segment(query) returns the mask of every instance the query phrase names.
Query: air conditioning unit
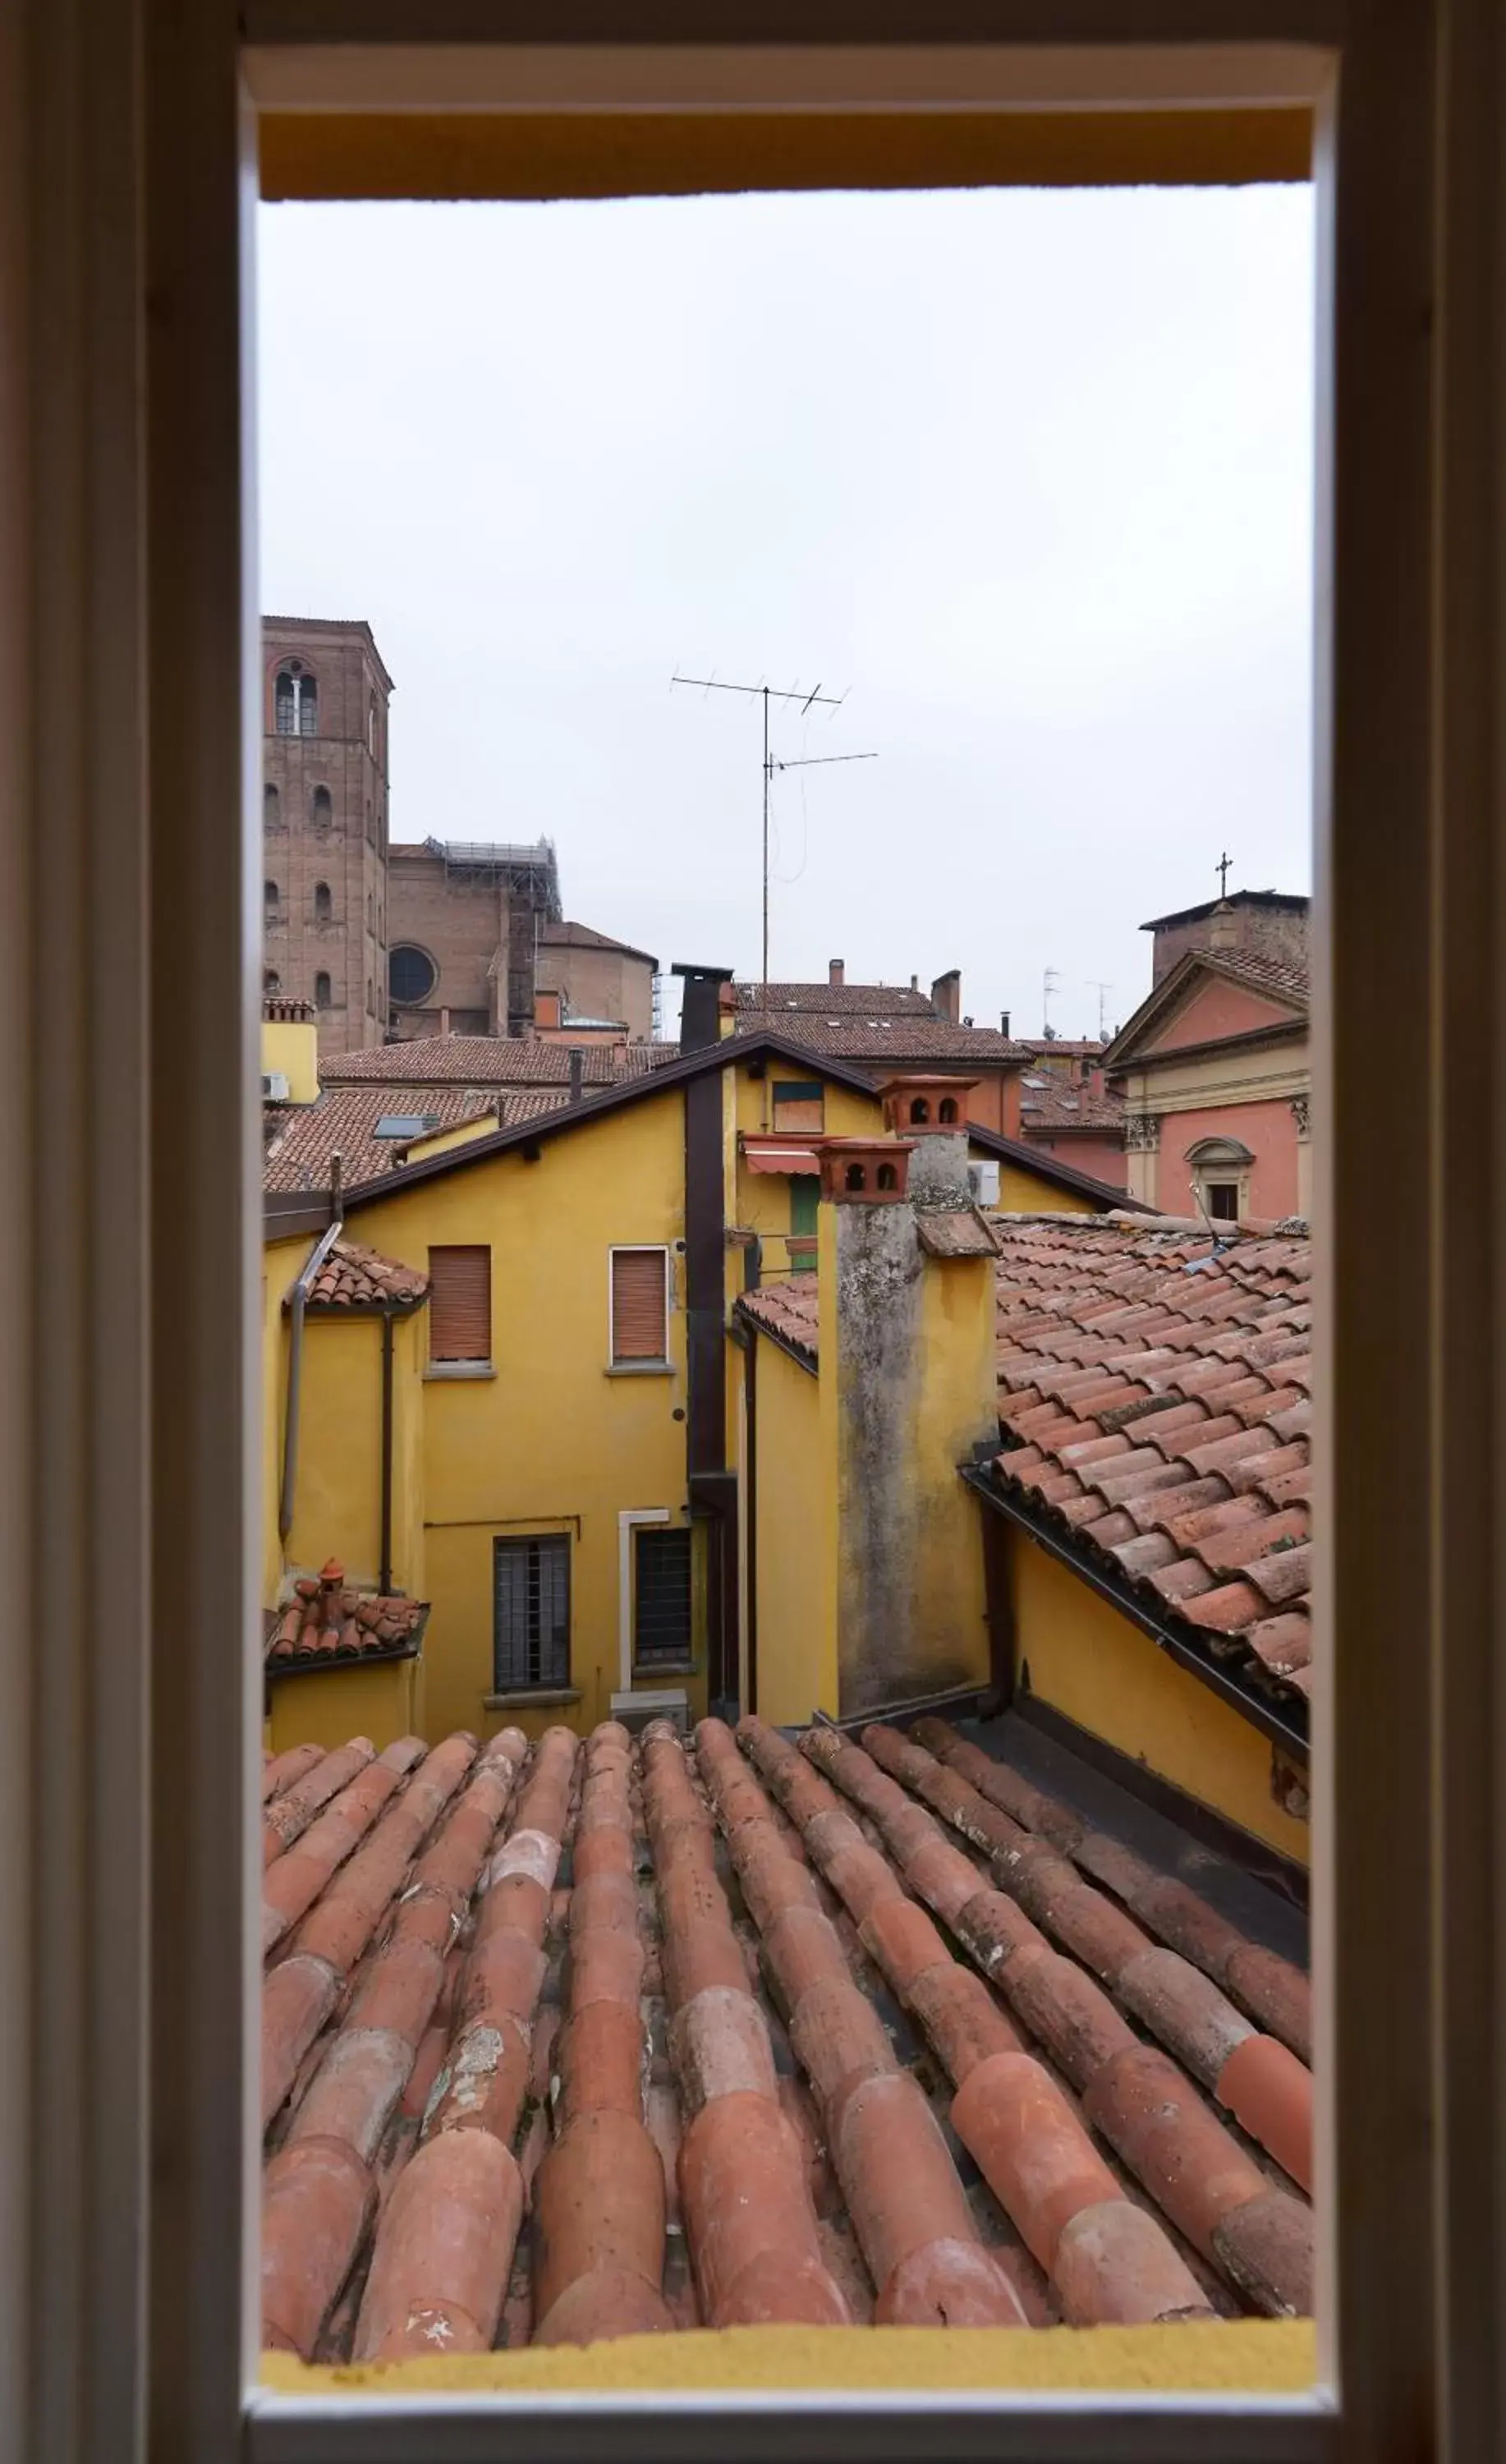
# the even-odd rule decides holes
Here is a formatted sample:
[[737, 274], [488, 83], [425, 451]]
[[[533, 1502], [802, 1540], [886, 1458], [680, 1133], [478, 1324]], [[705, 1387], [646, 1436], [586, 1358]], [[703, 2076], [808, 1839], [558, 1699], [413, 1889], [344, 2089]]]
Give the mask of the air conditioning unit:
[[1000, 1166], [998, 1160], [971, 1161], [968, 1167], [970, 1185], [973, 1202], [982, 1207], [997, 1206], [1000, 1184]]
[[278, 1071], [261, 1073], [262, 1097], [265, 1102], [287, 1102], [290, 1098], [290, 1080], [287, 1073]]

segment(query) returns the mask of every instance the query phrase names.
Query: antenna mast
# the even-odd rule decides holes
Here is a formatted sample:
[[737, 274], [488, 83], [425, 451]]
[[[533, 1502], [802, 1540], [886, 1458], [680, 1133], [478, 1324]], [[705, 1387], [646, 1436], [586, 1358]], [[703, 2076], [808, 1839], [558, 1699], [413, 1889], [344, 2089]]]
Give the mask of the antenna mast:
[[816, 705], [839, 710], [847, 696], [826, 696], [818, 687], [808, 693], [799, 689], [770, 689], [765, 682], [755, 685], [690, 677], [674, 673], [670, 685], [691, 687], [707, 693], [715, 689], [762, 699], [762, 830], [761, 852], [762, 899], [761, 919], [761, 1007], [766, 1008], [769, 975], [770, 799], [773, 775], [792, 768], [879, 758], [874, 752], [780, 760], [772, 758], [770, 743], [770, 700], [800, 702], [802, 715]]
[[1060, 978], [1059, 971], [1050, 965], [1043, 970], [1042, 986], [1042, 1039], [1047, 1040], [1052, 1039], [1053, 1033], [1049, 1019], [1050, 1001], [1059, 985]]
[[1100, 998], [1099, 1002], [1099, 1042], [1103, 1043], [1106, 1039], [1106, 992], [1113, 988], [1112, 983], [1102, 979], [1088, 979], [1089, 987], [1098, 990]]

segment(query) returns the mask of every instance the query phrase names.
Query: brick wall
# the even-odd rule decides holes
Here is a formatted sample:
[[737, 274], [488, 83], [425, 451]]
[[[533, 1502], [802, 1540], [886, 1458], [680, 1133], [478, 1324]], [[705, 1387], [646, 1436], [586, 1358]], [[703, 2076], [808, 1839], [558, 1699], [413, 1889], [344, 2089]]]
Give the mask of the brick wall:
[[[404, 845], [393, 850], [388, 869], [388, 948], [409, 943], [426, 954], [438, 974], [422, 1008], [394, 1011], [395, 1031], [406, 1037], [440, 1032], [440, 1012], [448, 1009], [452, 1031], [505, 1032], [505, 958], [494, 965], [508, 938], [509, 902], [505, 889], [483, 875], [447, 869], [443, 858]], [[461, 1013], [469, 1023], [462, 1029]]]
[[1233, 893], [1228, 903], [1229, 912], [1221, 916], [1209, 910], [1187, 921], [1154, 932], [1152, 984], [1158, 983], [1188, 949], [1219, 946], [1235, 951], [1247, 951], [1305, 965], [1308, 958], [1309, 906], [1272, 908], [1244, 903], [1241, 893]]
[[[271, 619], [263, 625], [264, 885], [276, 895], [265, 899], [264, 969], [278, 996], [317, 1005], [320, 1050], [338, 1053], [380, 1045], [385, 1024], [388, 680], [368, 627], [361, 624]], [[317, 727], [314, 736], [276, 734], [275, 677], [294, 660], [317, 688]], [[328, 1001], [319, 1001], [320, 977], [328, 978]]]
[[648, 960], [624, 952], [544, 940], [537, 952], [537, 987], [560, 993], [575, 1016], [625, 1022], [631, 1041], [645, 1041], [651, 1036], [653, 970]]

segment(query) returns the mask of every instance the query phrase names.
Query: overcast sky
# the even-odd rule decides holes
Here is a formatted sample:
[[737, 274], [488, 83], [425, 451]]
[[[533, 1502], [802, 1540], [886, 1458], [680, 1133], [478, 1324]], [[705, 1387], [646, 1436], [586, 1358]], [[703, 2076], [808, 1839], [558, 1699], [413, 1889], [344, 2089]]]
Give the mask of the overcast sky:
[[391, 728], [392, 836], [556, 840], [567, 913], [660, 955], [759, 972], [760, 718], [755, 703], [669, 690], [672, 671], [848, 693], [841, 712], [775, 721], [776, 756], [875, 752], [880, 759], [776, 778], [771, 975], [906, 980], [960, 965], [967, 1013], [1038, 1033], [1045, 967], [1060, 972], [1052, 1023], [1068, 1035], [1097, 1031], [1101, 978], [1113, 1025], [1148, 989], [1147, 915], [1213, 895], [1220, 851], [1233, 855], [1232, 886], [1309, 887], [1313, 201], [1305, 188], [1231, 191], [771, 197], [528, 207], [265, 207], [260, 221], [262, 605], [281, 613], [366, 618], [396, 683]]

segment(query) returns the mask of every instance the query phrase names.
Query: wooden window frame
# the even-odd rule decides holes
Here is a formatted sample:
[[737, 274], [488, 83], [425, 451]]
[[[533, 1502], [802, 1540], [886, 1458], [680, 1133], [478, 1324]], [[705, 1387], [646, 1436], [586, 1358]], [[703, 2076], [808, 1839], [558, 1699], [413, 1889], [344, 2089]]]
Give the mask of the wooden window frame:
[[[673, 1295], [672, 1252], [668, 1244], [650, 1243], [623, 1243], [611, 1244], [608, 1254], [607, 1301], [608, 1367], [610, 1374], [622, 1375], [664, 1374], [671, 1368], [668, 1346]], [[616, 1260], [622, 1255], [654, 1255], [662, 1256], [664, 1270], [664, 1350], [655, 1355], [619, 1355], [617, 1348], [616, 1310]]]
[[[250, 280], [256, 108], [237, 90], [237, 41], [264, 109], [439, 115], [754, 98], [775, 115], [989, 102], [976, 53], [986, 38], [1038, 124], [1095, 106], [1102, 131], [1124, 106], [1218, 112], [1250, 67], [1232, 42], [1264, 46], [1264, 92], [1305, 42], [1338, 64], [1318, 108], [1321, 275], [1315, 1243], [1320, 1304], [1323, 1556], [1316, 1707], [1321, 2383], [1313, 2397], [522, 2399], [504, 2408], [513, 2464], [586, 2453], [1369, 2460], [1423, 2454], [1459, 2464], [1503, 2451], [1498, 2321], [1506, 2296], [1505, 1972], [1497, 1881], [1506, 1780], [1496, 1668], [1504, 1265], [1494, 1235], [1506, 1142], [1496, 1088], [1505, 680], [1506, 238], [1498, 183], [1499, 12], [1487, 0], [872, 0], [872, 31], [910, 49], [841, 52], [842, 11], [606, 1], [508, 13], [487, 0], [30, 0], [0, 17], [0, 1004], [24, 1089], [29, 1169], [0, 1189], [0, 1242], [18, 1296], [0, 1413], [10, 1614], [0, 1795], [17, 1843], [0, 1869], [0, 2277], [11, 2328], [0, 2453], [152, 2464], [479, 2458], [499, 2452], [503, 2408], [476, 2397], [380, 2403], [349, 2389], [319, 2408], [255, 2387], [251, 1810], [257, 1717], [255, 1287], [261, 691], [250, 457]], [[1411, 1511], [1375, 1525], [1404, 1452]], [[714, 38], [688, 56], [654, 33]]]

